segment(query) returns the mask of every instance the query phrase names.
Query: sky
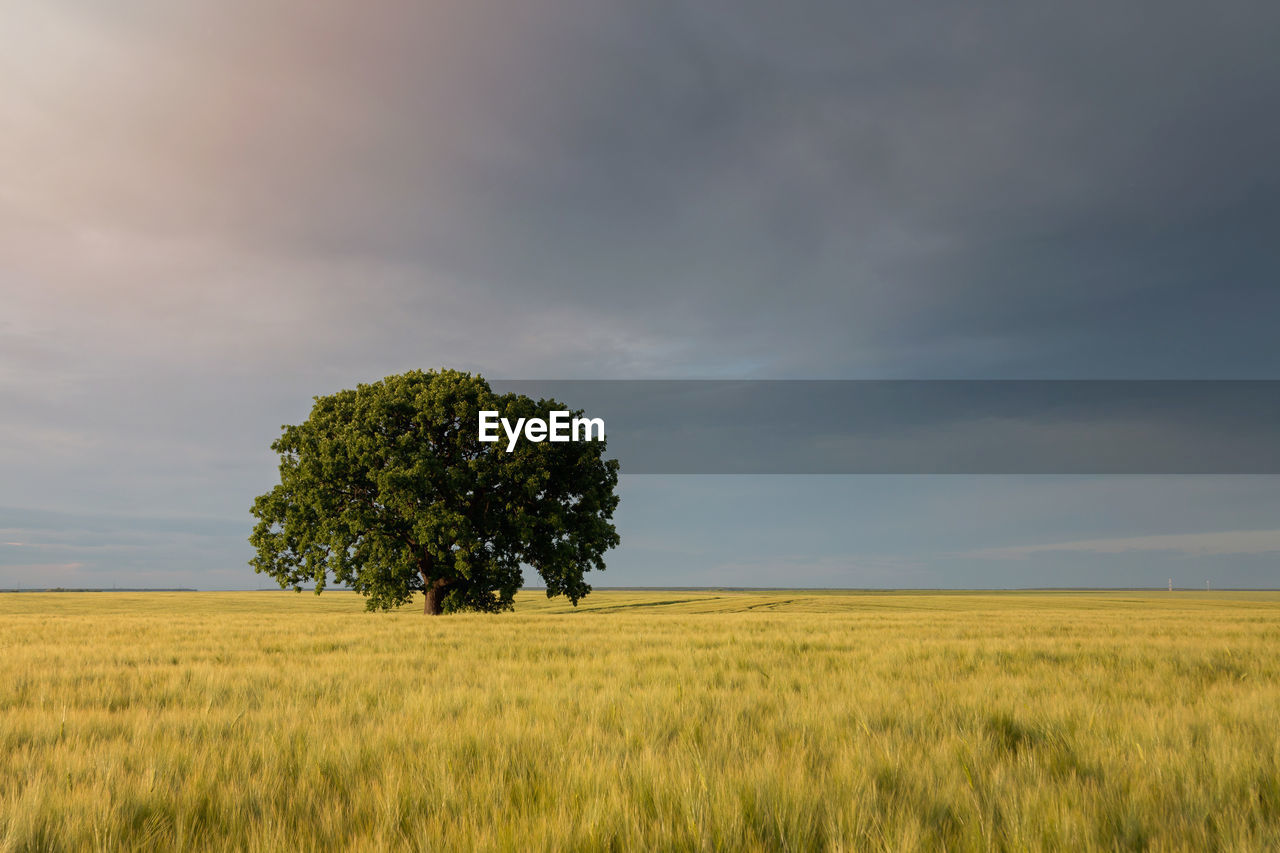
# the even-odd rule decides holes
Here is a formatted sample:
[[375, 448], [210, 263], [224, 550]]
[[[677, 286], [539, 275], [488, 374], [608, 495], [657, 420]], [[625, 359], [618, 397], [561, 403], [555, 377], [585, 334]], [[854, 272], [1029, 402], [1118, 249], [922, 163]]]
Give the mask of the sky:
[[[187, 586], [212, 589], [271, 585], [248, 568], [249, 503], [276, 478], [270, 444], [283, 424], [305, 419], [313, 396], [414, 368], [458, 367], [496, 379], [1280, 379], [1280, 160], [1279, 6], [1268, 3], [752, 3], [257, 0], [210, 2], [16, 0], [0, 13], [0, 586]], [[623, 542], [596, 585], [970, 587], [1106, 585], [1280, 586], [1280, 479], [1274, 477], [626, 476], [617, 519]]]

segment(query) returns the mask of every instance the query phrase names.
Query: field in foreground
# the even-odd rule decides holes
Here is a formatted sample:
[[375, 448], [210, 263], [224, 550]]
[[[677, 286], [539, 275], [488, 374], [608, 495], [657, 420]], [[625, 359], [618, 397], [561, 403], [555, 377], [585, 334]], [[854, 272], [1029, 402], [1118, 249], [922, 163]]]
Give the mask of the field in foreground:
[[413, 610], [369, 615], [353, 593], [15, 593], [0, 596], [0, 849], [704, 849], [1280, 849], [1280, 593], [828, 594], [605, 591], [592, 594], [578, 610], [522, 592], [514, 615], [425, 618]]

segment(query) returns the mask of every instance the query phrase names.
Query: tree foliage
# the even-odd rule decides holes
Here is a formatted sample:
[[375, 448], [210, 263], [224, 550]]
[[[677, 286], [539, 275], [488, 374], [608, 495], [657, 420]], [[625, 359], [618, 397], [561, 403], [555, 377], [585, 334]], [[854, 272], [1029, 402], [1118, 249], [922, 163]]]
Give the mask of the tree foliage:
[[499, 611], [509, 609], [522, 580], [522, 565], [532, 566], [545, 582], [548, 596], [565, 595], [575, 604], [592, 589], [583, 579], [586, 571], [605, 569], [603, 553], [620, 542], [611, 519], [617, 504], [617, 461], [604, 459], [605, 441], [520, 443], [508, 454], [505, 443], [479, 442], [478, 412], [492, 409], [509, 419], [549, 416], [549, 411], [569, 409], [555, 400], [534, 400], [519, 394], [496, 395], [482, 377], [456, 371], [413, 371], [316, 399], [308, 420], [288, 427], [270, 447], [280, 455], [280, 483], [254, 501], [252, 511], [258, 521], [249, 540], [257, 551], [250, 565], [290, 589], [313, 582], [318, 593], [332, 582], [345, 584], [366, 596], [368, 610], [395, 608], [424, 591], [428, 614], [461, 610]]

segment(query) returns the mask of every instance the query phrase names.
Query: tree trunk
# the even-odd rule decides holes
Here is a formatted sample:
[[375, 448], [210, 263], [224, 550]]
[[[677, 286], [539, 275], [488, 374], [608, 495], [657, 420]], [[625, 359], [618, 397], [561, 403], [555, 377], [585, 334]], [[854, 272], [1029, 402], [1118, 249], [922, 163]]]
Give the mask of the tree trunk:
[[442, 606], [447, 585], [447, 581], [442, 578], [428, 583], [424, 577], [425, 588], [424, 615], [441, 615], [443, 611]]

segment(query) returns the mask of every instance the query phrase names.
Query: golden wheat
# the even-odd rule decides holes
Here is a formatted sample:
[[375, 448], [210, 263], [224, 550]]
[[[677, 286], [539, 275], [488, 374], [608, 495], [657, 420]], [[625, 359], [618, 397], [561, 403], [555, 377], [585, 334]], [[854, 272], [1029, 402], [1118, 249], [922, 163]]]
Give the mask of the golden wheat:
[[0, 596], [0, 849], [502, 849], [506, 850], [767, 849], [1280, 849], [1280, 593], [902, 594], [601, 591], [577, 608], [522, 592], [514, 614], [425, 618], [412, 610], [370, 615], [351, 593], [27, 593]]

